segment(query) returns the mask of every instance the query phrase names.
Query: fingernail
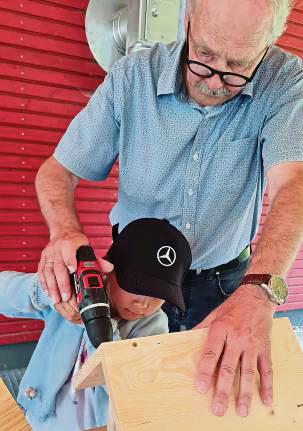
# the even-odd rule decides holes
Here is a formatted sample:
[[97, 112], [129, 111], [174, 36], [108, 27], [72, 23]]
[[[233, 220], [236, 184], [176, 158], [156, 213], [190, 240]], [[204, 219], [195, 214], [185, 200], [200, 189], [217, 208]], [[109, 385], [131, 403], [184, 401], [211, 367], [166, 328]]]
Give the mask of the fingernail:
[[62, 293], [61, 297], [62, 295], [62, 299], [64, 302], [68, 301], [69, 297], [70, 296], [66, 293]]
[[219, 402], [215, 404], [214, 407], [213, 411], [216, 416], [223, 416], [225, 411], [224, 405], [220, 402]]
[[198, 381], [197, 386], [197, 388], [200, 393], [204, 393], [207, 392], [208, 388], [207, 382], [202, 380], [203, 381]]
[[74, 266], [68, 266], [68, 269], [70, 273], [71, 274], [77, 271], [72, 267]]
[[245, 405], [240, 405], [238, 409], [238, 415], [242, 417], [246, 417], [248, 414], [248, 407]]
[[53, 304], [57, 304], [59, 302], [55, 296], [51, 296], [51, 297]]

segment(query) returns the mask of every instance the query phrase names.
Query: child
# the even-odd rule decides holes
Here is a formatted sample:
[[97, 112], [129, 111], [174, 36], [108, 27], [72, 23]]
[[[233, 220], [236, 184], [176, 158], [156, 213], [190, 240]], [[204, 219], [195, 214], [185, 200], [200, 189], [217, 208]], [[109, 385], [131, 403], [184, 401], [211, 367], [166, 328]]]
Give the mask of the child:
[[[94, 350], [88, 339], [83, 325], [76, 325], [64, 319], [57, 313], [48, 296], [43, 292], [36, 274], [26, 274], [9, 271], [5, 271], [0, 274], [0, 314], [12, 317], [43, 319], [46, 324], [20, 385], [17, 401], [25, 410], [27, 419], [34, 431], [56, 430], [61, 431], [78, 431], [93, 428], [106, 424], [108, 398], [105, 388], [101, 386], [80, 390], [73, 394], [71, 379], [85, 360]], [[168, 332], [167, 317], [160, 308], [165, 299], [184, 310], [184, 303], [181, 291], [181, 285], [185, 275], [191, 264], [191, 254], [189, 246], [183, 235], [166, 221], [155, 219], [139, 219], [127, 225], [117, 237], [108, 252], [107, 258], [115, 265], [115, 273], [109, 275], [106, 289], [110, 301], [112, 322], [114, 331], [114, 339], [134, 338]]]

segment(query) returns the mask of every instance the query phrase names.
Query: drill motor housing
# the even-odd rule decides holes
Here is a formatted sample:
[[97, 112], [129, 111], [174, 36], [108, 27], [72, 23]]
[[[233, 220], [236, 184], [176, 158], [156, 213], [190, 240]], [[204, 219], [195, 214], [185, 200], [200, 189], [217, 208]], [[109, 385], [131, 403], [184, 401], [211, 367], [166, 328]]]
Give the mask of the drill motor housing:
[[76, 255], [77, 259], [77, 271], [71, 275], [71, 280], [76, 293], [76, 301], [90, 341], [96, 349], [101, 343], [113, 340], [113, 332], [110, 314], [110, 307], [100, 268], [93, 249], [89, 246], [81, 246], [77, 251]]

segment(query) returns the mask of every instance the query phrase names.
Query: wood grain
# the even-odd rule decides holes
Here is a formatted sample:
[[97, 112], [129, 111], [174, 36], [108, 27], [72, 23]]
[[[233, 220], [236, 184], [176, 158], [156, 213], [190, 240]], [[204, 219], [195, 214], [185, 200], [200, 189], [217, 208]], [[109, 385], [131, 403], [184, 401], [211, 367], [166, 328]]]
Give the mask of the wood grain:
[[[205, 395], [199, 394], [195, 388], [194, 381], [199, 355], [207, 334], [207, 330], [199, 330], [121, 341], [113, 343], [106, 343], [95, 352], [93, 371], [98, 361], [103, 361], [103, 369], [110, 395], [117, 428], [120, 431], [149, 431], [164, 430], [183, 431], [187, 428], [191, 431], [200, 431], [201, 427], [215, 431], [222, 431], [222, 425], [226, 431], [303, 431], [303, 354], [293, 332], [288, 319], [275, 319], [273, 327], [272, 348], [274, 375], [274, 403], [272, 408], [266, 408], [261, 402], [258, 391], [258, 380], [255, 385], [251, 414], [246, 418], [239, 418], [235, 412], [236, 389], [234, 388], [228, 411], [224, 418], [216, 417], [210, 413], [211, 392]], [[86, 376], [87, 381], [95, 385], [99, 382]]]
[[31, 428], [27, 422], [22, 412], [6, 387], [1, 378], [0, 381], [0, 431], [31, 431]]

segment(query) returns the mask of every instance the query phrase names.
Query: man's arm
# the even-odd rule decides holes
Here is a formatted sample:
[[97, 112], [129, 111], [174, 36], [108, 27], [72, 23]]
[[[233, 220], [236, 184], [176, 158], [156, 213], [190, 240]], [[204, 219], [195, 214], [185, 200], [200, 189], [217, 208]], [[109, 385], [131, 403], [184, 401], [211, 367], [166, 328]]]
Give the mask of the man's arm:
[[[229, 299], [210, 314], [198, 327], [209, 327], [209, 335], [208, 340], [203, 350], [198, 372], [197, 383], [198, 390], [204, 393], [209, 389], [219, 362], [220, 363], [212, 407], [214, 414], [221, 416], [225, 414], [238, 365], [240, 367], [240, 382], [237, 403], [237, 413], [241, 416], [247, 416], [251, 405], [253, 383], [256, 377], [256, 370], [260, 375], [260, 396], [265, 405], [270, 406], [272, 402], [272, 379], [271, 340], [272, 316], [276, 308], [275, 304], [270, 301], [265, 291], [254, 285], [240, 286], [237, 290]], [[271, 273], [281, 275], [285, 275], [293, 261], [303, 238], [303, 162], [290, 162], [273, 166], [268, 171], [268, 179], [270, 206], [270, 210], [265, 223], [260, 240], [252, 258], [248, 273]]]
[[45, 291], [51, 296], [54, 303], [60, 302], [62, 297], [63, 301], [69, 300], [71, 296], [68, 270], [73, 273], [76, 268], [76, 251], [79, 246], [88, 244], [89, 240], [84, 234], [76, 213], [74, 201], [74, 190], [79, 180], [77, 177], [68, 171], [58, 162], [51, 156], [39, 169], [36, 179], [36, 186], [37, 194], [41, 209], [49, 228], [50, 236], [50, 241], [42, 253], [38, 269], [39, 277]]
[[[74, 316], [76, 304], [71, 291], [69, 276], [69, 272], [74, 272], [77, 266], [76, 255], [77, 249], [82, 245], [89, 245], [89, 240], [83, 231], [76, 212], [74, 200], [74, 190], [79, 181], [78, 177], [74, 175], [61, 165], [54, 157], [50, 157], [39, 169], [36, 179], [36, 188], [41, 210], [46, 220], [50, 233], [50, 241], [43, 251], [41, 257], [38, 268], [38, 272], [41, 283], [46, 293], [50, 295], [54, 303], [58, 304], [57, 309], [64, 317], [75, 318], [77, 320], [79, 316]], [[106, 273], [112, 270], [112, 265], [104, 260], [99, 258], [99, 262], [102, 270]], [[62, 300], [64, 304], [58, 305]], [[70, 305], [66, 302], [71, 300]]]
[[50, 236], [50, 240], [72, 231], [76, 233], [82, 233], [82, 229], [77, 216], [74, 201], [74, 190], [80, 179], [74, 175], [61, 165], [54, 157], [51, 157], [43, 163], [38, 172], [36, 179], [36, 188], [41, 209], [49, 228]]
[[290, 162], [277, 165], [270, 168], [267, 174], [270, 210], [262, 231], [262, 234], [252, 258], [248, 273], [271, 273], [284, 276], [292, 264], [295, 258], [303, 238], [303, 162]]

